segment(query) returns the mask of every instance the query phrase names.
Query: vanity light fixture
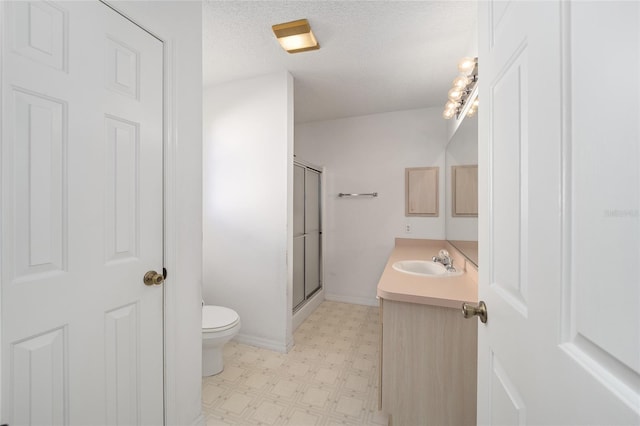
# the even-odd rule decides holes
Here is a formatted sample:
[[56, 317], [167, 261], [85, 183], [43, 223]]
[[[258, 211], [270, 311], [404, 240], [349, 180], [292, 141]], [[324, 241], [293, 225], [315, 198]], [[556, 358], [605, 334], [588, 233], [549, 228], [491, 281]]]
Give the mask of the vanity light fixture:
[[[446, 104], [443, 113], [444, 119], [450, 119], [454, 117], [459, 118], [466, 105], [471, 101], [471, 96], [478, 83], [478, 58], [464, 57], [458, 62], [458, 69], [461, 74], [453, 80], [452, 87], [448, 93], [449, 100]], [[478, 101], [476, 96], [472, 104], [468, 107], [467, 116], [471, 117], [476, 114], [478, 106]]]
[[477, 95], [476, 97], [468, 110], [466, 115], [469, 117], [474, 117], [477, 112], [479, 101]]
[[465, 57], [464, 57], [459, 61], [458, 65], [458, 69], [460, 73], [468, 75], [471, 74], [474, 69], [477, 65], [477, 58]]
[[296, 53], [319, 49], [319, 45], [311, 29], [307, 19], [301, 19], [295, 21], [274, 25], [272, 27], [274, 33], [283, 49], [290, 53]]

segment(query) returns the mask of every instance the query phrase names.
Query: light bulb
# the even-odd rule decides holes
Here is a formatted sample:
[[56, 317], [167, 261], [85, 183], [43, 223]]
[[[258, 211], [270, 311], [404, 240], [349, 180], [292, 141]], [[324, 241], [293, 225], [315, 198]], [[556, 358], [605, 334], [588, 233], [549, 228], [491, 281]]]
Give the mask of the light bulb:
[[467, 115], [467, 117], [472, 117], [476, 114], [477, 110], [476, 108], [472, 107], [468, 110]]
[[454, 110], [458, 108], [458, 103], [450, 100], [445, 104], [445, 109], [452, 109]]
[[457, 101], [461, 99], [463, 93], [460, 89], [453, 87], [455, 88], [450, 89], [448, 93], [448, 98], [452, 101]]
[[469, 57], [464, 57], [459, 61], [458, 66], [458, 70], [462, 73], [467, 75], [471, 73], [473, 70], [475, 66], [475, 58]]
[[453, 80], [453, 86], [454, 88], [463, 89], [470, 83], [469, 78], [465, 76], [460, 76]]
[[454, 116], [455, 112], [455, 110], [453, 109], [445, 109], [442, 115], [444, 119], [450, 119]]
[[476, 96], [476, 98], [473, 103], [472, 106], [473, 108], [477, 109], [479, 105], [479, 100]]

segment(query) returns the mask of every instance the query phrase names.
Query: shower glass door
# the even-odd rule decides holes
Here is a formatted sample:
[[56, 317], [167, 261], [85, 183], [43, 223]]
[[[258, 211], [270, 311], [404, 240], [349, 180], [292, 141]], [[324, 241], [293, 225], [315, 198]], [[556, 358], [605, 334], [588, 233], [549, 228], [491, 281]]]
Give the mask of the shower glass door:
[[294, 201], [293, 274], [293, 307], [294, 311], [300, 308], [304, 303], [309, 298], [322, 287], [321, 256], [321, 172], [304, 164], [294, 163]]

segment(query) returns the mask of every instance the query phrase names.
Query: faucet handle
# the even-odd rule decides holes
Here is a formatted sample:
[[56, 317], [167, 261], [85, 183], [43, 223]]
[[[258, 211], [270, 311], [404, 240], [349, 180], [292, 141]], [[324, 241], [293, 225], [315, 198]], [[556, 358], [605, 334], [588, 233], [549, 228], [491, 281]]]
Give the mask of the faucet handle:
[[440, 258], [449, 257], [449, 252], [445, 249], [441, 249], [439, 252], [439, 256]]

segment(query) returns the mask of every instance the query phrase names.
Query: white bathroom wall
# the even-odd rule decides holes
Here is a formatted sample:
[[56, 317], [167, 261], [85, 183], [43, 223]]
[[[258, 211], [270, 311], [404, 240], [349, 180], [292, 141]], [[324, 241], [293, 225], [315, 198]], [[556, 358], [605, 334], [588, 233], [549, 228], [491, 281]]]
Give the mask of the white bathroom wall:
[[[441, 107], [378, 114], [337, 120], [297, 124], [295, 130], [295, 153], [297, 158], [326, 167], [325, 178], [326, 183], [324, 204], [326, 221], [323, 226], [325, 239], [324, 286], [327, 299], [361, 304], [376, 305], [376, 289], [378, 280], [397, 237], [410, 238], [444, 239], [445, 218], [444, 201], [444, 163], [447, 138], [447, 123], [441, 116]], [[405, 167], [440, 166], [439, 217], [405, 217]], [[378, 198], [337, 198], [339, 193], [363, 193], [378, 192]], [[408, 224], [411, 228], [408, 234], [405, 229]]]
[[162, 39], [165, 47], [165, 211], [165, 265], [169, 274], [164, 288], [165, 294], [165, 425], [186, 426], [204, 425], [201, 407], [201, 334], [202, 226], [202, 170], [201, 166], [202, 150], [202, 3], [198, 1], [108, 1], [111, 5]]
[[206, 303], [230, 307], [238, 312], [243, 326], [236, 340], [284, 352], [292, 346], [291, 316], [292, 264], [290, 257], [292, 250], [292, 225], [288, 218], [292, 217], [293, 163], [293, 78], [286, 71], [260, 77], [207, 88], [204, 93], [204, 174], [203, 295]]

